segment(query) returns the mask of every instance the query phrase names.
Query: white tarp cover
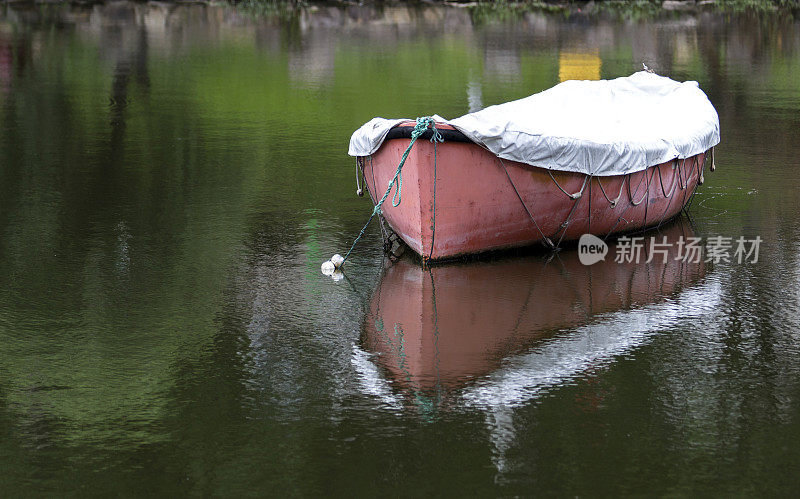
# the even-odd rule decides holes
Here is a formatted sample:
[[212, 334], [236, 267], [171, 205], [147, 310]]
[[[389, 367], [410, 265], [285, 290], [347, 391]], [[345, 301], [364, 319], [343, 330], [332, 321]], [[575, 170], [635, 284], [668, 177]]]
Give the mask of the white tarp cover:
[[[522, 99], [494, 106], [449, 121], [434, 115], [437, 121], [448, 123], [501, 158], [550, 169], [604, 176], [631, 173], [677, 158], [683, 159], [703, 152], [720, 142], [718, 114], [696, 81], [679, 82], [643, 70], [628, 77], [596, 81], [565, 81], [552, 88]], [[391, 127], [408, 120], [374, 118], [352, 134], [348, 155], [367, 156], [378, 150]]]

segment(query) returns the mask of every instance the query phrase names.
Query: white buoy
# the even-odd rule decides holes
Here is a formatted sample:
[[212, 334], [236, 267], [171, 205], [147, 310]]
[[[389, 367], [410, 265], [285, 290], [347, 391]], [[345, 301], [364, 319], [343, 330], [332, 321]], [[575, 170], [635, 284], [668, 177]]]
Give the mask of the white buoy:
[[341, 268], [345, 260], [340, 254], [334, 254], [330, 260], [324, 262], [321, 266], [321, 270], [324, 275], [329, 276], [335, 281], [341, 280], [344, 276], [341, 270]]

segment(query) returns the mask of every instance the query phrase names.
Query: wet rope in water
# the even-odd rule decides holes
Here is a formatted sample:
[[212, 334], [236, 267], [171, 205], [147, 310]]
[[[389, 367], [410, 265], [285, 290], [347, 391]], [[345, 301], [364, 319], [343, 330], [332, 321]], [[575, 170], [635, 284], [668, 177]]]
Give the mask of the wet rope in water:
[[433, 131], [432, 142], [437, 141], [442, 142], [443, 138], [435, 126], [435, 120], [431, 117], [422, 117], [416, 119], [416, 124], [411, 134], [411, 139], [407, 148], [404, 152], [399, 163], [396, 171], [389, 183], [386, 191], [383, 196], [375, 206], [371, 215], [343, 259], [340, 265], [344, 264], [359, 241], [363, 236], [367, 228], [375, 216], [381, 214], [381, 207], [388, 197], [396, 182], [397, 187], [392, 198], [392, 206], [396, 207], [402, 202], [402, 177], [401, 172], [405, 162], [416, 140], [430, 127]]

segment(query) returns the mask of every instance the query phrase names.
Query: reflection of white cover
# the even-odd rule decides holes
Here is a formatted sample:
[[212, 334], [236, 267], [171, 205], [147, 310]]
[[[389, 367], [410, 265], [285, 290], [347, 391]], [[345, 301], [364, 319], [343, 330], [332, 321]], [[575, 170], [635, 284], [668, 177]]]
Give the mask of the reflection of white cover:
[[624, 310], [602, 316], [598, 322], [580, 327], [563, 337], [544, 342], [541, 346], [532, 352], [507, 359], [504, 367], [488, 375], [472, 386], [466, 388], [462, 394], [466, 405], [488, 408], [500, 405], [513, 406], [520, 405], [537, 398], [549, 389], [565, 384], [590, 368], [609, 363], [616, 357], [625, 354], [645, 343], [657, 333], [674, 325], [702, 319], [718, 310], [722, 295], [721, 279], [707, 281], [701, 286], [687, 289], [675, 299], [669, 299], [662, 303], [651, 304], [638, 309]]
[[[437, 121], [446, 122], [502, 158], [550, 169], [605, 176], [631, 173], [677, 158], [685, 158], [704, 152], [720, 142], [718, 115], [705, 94], [694, 81], [680, 83], [665, 77], [642, 71], [628, 77], [597, 81], [567, 81], [547, 90], [522, 99], [494, 106], [447, 121], [435, 115]], [[349, 150], [350, 156], [366, 156], [374, 153], [380, 146], [391, 128], [404, 120], [389, 120], [374, 118], [352, 134]]]

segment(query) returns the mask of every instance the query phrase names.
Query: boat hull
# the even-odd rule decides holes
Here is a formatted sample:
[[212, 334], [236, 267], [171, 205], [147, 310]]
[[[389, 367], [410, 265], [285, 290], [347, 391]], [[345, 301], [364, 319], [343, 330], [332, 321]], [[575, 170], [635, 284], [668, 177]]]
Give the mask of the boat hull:
[[[459, 256], [530, 245], [548, 240], [555, 244], [576, 239], [586, 233], [604, 236], [637, 230], [662, 223], [678, 214], [690, 200], [698, 184], [702, 182], [705, 153], [689, 158], [656, 165], [640, 172], [616, 176], [591, 177], [578, 173], [553, 171], [499, 158], [475, 143], [451, 141], [436, 144], [422, 138], [415, 142], [402, 170], [403, 181], [400, 202], [396, 207], [388, 199], [381, 208], [384, 218], [403, 241], [426, 261], [455, 258]], [[382, 197], [410, 141], [407, 137], [385, 140], [372, 156], [358, 158], [374, 204]], [[437, 128], [452, 129], [447, 125], [437, 124]]]

